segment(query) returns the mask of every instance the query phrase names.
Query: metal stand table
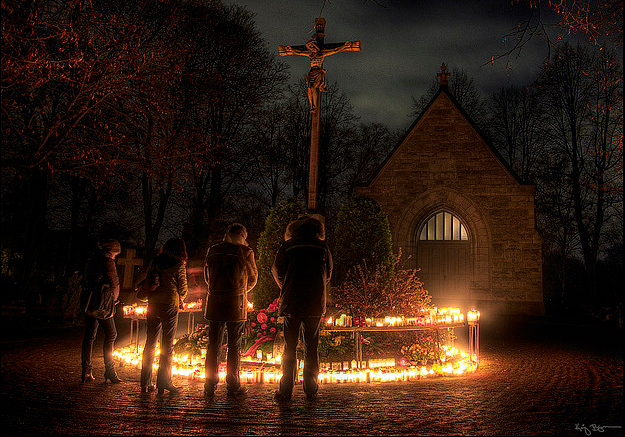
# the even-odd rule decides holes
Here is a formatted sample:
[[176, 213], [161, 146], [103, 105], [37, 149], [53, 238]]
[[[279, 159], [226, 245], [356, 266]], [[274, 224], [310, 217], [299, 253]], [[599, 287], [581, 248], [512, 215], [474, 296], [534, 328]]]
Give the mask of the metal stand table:
[[[130, 345], [135, 345], [135, 347], [138, 347], [139, 342], [140, 322], [147, 319], [146, 318], [145, 314], [138, 315], [134, 314], [129, 315], [125, 315], [122, 317], [130, 319]], [[203, 309], [180, 309], [178, 313], [187, 313], [189, 314], [187, 322], [187, 335], [194, 331], [195, 323], [195, 313], [201, 313]]]
[[436, 325], [415, 325], [393, 326], [353, 326], [349, 327], [337, 326], [328, 326], [321, 328], [327, 331], [344, 332], [349, 332], [353, 333], [355, 345], [356, 363], [358, 368], [362, 368], [362, 332], [397, 332], [416, 331], [435, 330], [459, 327], [464, 327], [468, 326], [468, 344], [470, 357], [476, 361], [476, 365], [479, 366], [479, 324], [476, 322], [462, 322], [456, 323]]

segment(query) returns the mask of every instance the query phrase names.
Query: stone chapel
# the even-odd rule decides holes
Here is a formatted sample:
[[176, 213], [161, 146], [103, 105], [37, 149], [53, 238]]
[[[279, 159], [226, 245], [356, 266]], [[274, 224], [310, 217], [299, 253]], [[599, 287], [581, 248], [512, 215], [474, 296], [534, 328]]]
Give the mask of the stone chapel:
[[544, 314], [542, 279], [542, 241], [535, 227], [534, 185], [522, 183], [484, 136], [449, 91], [443, 64], [439, 90], [366, 186], [359, 187], [356, 193], [376, 200], [388, 217], [395, 251], [401, 250], [403, 260], [407, 260], [407, 268], [420, 268], [420, 276], [436, 307], [457, 306], [464, 310], [476, 308], [483, 314]]

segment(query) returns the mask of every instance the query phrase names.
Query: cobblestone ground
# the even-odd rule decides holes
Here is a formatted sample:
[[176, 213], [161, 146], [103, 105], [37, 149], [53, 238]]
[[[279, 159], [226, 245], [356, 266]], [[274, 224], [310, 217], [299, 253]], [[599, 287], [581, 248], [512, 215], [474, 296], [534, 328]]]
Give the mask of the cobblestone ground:
[[[176, 378], [175, 383], [184, 389], [177, 395], [139, 394], [139, 370], [129, 367], [118, 368], [118, 373], [127, 382], [115, 385], [104, 383], [100, 332], [94, 348], [95, 383], [80, 384], [80, 329], [43, 329], [37, 331], [12, 323], [13, 318], [3, 315], [2, 358], [2, 431], [8, 435], [547, 435], [623, 435], [623, 352], [622, 330], [545, 318], [496, 319], [481, 324], [480, 371], [468, 377], [443, 377], [398, 383], [325, 384], [321, 386], [319, 399], [307, 402], [299, 385], [290, 403], [278, 404], [271, 398], [277, 384], [249, 384], [247, 396], [239, 399], [229, 399], [221, 385], [213, 400], [203, 398], [203, 382]], [[118, 345], [127, 345], [129, 337], [123, 320], [118, 322]]]

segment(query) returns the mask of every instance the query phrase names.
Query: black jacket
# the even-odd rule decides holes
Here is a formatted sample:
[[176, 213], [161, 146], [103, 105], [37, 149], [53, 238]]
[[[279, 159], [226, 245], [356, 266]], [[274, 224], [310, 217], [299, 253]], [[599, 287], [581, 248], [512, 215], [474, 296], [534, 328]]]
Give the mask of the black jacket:
[[165, 304], [177, 307], [183, 303], [188, 293], [186, 262], [165, 251], [156, 256], [153, 261], [149, 264], [147, 271], [151, 273], [158, 273], [159, 277], [159, 286], [148, 298], [149, 304]]
[[204, 272], [205, 280], [208, 285], [208, 291], [205, 309], [205, 318], [214, 321], [245, 321], [247, 317], [247, 293], [253, 288], [257, 281], [257, 270], [252, 249], [245, 245], [224, 241], [209, 248], [204, 265]]
[[326, 243], [321, 239], [323, 235], [323, 224], [317, 219], [306, 217], [290, 223], [287, 229], [287, 234], [291, 237], [281, 245], [271, 270], [276, 282], [281, 289], [279, 311], [279, 316], [290, 316], [299, 317], [324, 315], [326, 308], [326, 289], [332, 276], [333, 263], [331, 253]]
[[80, 299], [81, 309], [85, 308], [89, 295], [96, 286], [101, 283], [109, 283], [114, 302], [118, 300], [120, 291], [120, 284], [115, 262], [115, 260], [107, 256], [102, 251], [98, 251], [90, 261], [88, 265]]

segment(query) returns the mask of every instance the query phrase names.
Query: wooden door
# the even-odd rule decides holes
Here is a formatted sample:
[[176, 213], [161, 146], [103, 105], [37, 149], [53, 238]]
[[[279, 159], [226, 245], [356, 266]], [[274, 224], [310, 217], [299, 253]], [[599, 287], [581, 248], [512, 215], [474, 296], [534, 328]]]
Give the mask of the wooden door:
[[425, 287], [433, 298], [446, 299], [467, 298], [469, 293], [469, 286], [471, 270], [470, 253], [470, 245], [468, 241], [419, 241], [417, 248], [417, 267], [421, 269], [420, 275]]

